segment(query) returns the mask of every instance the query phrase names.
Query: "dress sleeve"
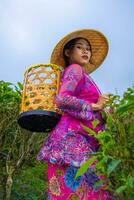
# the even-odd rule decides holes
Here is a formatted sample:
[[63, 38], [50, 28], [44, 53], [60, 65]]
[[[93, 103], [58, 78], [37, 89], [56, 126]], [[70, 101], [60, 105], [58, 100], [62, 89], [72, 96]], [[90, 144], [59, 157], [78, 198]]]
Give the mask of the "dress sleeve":
[[77, 97], [75, 94], [76, 89], [80, 81], [82, 80], [83, 76], [83, 72], [81, 66], [77, 64], [73, 64], [69, 66], [65, 72], [63, 77], [62, 82], [58, 95], [56, 95], [55, 102], [57, 104], [58, 108], [71, 115], [77, 118], [85, 120], [93, 120], [94, 118], [93, 110], [92, 109], [91, 105], [84, 100]]

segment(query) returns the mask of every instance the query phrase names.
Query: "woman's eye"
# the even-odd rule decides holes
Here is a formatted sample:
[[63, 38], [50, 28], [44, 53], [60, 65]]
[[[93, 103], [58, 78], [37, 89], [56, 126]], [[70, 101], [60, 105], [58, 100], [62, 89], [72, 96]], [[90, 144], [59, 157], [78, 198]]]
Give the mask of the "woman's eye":
[[90, 47], [87, 47], [86, 49], [87, 51], [91, 51]]
[[82, 49], [82, 47], [80, 46], [76, 46], [77, 48]]

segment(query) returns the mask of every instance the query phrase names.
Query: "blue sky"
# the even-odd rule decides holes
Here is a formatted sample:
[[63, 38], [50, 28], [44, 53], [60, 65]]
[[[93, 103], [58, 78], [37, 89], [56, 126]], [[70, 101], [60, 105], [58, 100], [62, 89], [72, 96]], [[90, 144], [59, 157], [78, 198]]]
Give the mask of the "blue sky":
[[99, 69], [92, 73], [91, 75], [98, 85], [103, 93], [108, 92], [116, 94], [116, 92], [121, 95], [128, 87], [132, 87], [134, 84], [134, 39], [134, 25], [133, 21], [134, 17], [134, 0], [58, 0], [0, 0], [0, 59], [1, 63], [0, 68], [0, 80], [9, 81], [15, 84], [19, 81], [22, 82], [24, 77], [25, 70], [31, 65], [41, 63], [49, 63], [49, 59], [53, 48], [58, 41], [66, 34], [75, 30], [86, 28], [96, 29], [104, 33], [104, 35], [108, 38], [109, 44], [109, 52], [107, 57]]

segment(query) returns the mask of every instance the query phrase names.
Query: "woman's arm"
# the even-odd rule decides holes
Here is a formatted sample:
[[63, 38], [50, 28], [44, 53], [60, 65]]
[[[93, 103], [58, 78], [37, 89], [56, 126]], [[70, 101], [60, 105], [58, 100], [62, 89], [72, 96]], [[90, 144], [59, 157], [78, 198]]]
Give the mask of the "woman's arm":
[[93, 120], [94, 118], [93, 110], [91, 105], [84, 100], [76, 97], [75, 94], [76, 89], [80, 81], [82, 80], [83, 76], [83, 71], [80, 65], [76, 64], [73, 64], [69, 66], [65, 72], [64, 76], [63, 77], [62, 84], [60, 88], [59, 93], [56, 97], [55, 100], [56, 105], [57, 103], [58, 108], [71, 115], [77, 118], [87, 120]]

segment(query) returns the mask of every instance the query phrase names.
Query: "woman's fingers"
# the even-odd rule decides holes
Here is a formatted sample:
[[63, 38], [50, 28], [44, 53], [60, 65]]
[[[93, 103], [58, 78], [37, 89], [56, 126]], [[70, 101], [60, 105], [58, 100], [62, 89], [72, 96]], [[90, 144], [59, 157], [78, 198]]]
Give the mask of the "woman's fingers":
[[102, 94], [102, 97], [107, 98], [109, 99], [109, 95], [107, 94]]
[[105, 106], [109, 101], [109, 94], [102, 94], [99, 96], [98, 103], [101, 107], [102, 108], [106, 107]]
[[101, 98], [107, 100], [105, 101], [109, 101], [109, 95], [107, 94], [104, 94], [100, 95]]

